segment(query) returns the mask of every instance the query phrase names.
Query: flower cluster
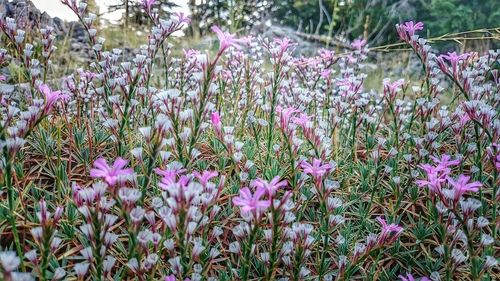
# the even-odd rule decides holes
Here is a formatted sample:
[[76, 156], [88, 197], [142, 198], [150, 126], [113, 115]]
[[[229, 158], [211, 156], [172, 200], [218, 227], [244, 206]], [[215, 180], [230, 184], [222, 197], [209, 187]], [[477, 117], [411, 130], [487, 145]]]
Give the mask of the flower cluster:
[[174, 14], [171, 19], [161, 19], [154, 0], [140, 1], [152, 24], [144, 44], [131, 56], [118, 49], [108, 50], [104, 39], [98, 36], [97, 16], [89, 13], [85, 1], [62, 0], [84, 24], [91, 59], [62, 79], [47, 80], [58, 60], [57, 38], [51, 26], [35, 32], [23, 31], [13, 18], [0, 17], [1, 64], [23, 69], [24, 77], [0, 76], [0, 81], [26, 85], [26, 89], [0, 96], [0, 236], [0, 279], [5, 280], [307, 280], [494, 280], [497, 273], [499, 176], [500, 168], [499, 73], [496, 68], [500, 52], [439, 55], [419, 33], [425, 26], [420, 22], [409, 22], [395, 26], [400, 39], [412, 48], [411, 60], [422, 64], [422, 69], [402, 79], [392, 76], [377, 82], [377, 88], [368, 85], [366, 63], [369, 51], [366, 40], [357, 39], [350, 44], [350, 53], [340, 55], [325, 49], [310, 57], [296, 54], [294, 42], [286, 38], [273, 39], [232, 34], [217, 26], [210, 27], [219, 42], [205, 52], [190, 49], [178, 53], [172, 36], [191, 22], [184, 14]]

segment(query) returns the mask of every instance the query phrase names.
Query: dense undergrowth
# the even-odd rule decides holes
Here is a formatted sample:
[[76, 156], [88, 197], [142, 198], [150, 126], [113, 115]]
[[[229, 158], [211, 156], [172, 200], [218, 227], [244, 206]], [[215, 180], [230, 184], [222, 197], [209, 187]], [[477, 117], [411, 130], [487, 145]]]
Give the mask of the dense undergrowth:
[[[315, 57], [292, 57], [294, 44], [287, 39], [239, 38], [212, 27], [219, 39], [219, 51], [214, 55], [186, 49], [182, 57], [174, 57], [168, 36], [190, 22], [182, 13], [167, 20], [158, 19], [145, 0], [145, 11], [153, 22], [148, 42], [134, 58], [122, 56], [120, 49], [106, 50], [83, 1], [63, 0], [78, 16], [87, 29], [92, 61], [58, 83], [49, 85], [54, 47], [53, 29], [47, 27], [28, 35], [10, 18], [0, 18], [1, 40], [0, 65], [16, 64], [29, 84], [28, 90], [1, 96], [1, 132], [0, 274], [7, 280], [349, 280], [499, 280], [498, 212], [500, 156], [499, 152], [500, 52], [437, 55], [418, 33], [424, 24], [409, 22], [396, 27], [399, 37], [411, 47], [423, 66], [418, 81], [384, 80], [382, 92], [366, 91], [363, 65], [368, 50], [362, 40], [354, 41], [352, 53], [343, 56], [323, 49]], [[440, 96], [453, 95], [451, 101], [443, 105]]]

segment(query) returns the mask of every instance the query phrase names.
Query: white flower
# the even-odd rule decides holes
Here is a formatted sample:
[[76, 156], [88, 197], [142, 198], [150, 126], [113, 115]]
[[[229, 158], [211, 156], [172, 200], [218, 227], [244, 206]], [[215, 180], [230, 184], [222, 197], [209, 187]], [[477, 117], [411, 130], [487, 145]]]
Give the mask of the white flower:
[[491, 256], [486, 256], [486, 260], [484, 264], [484, 266], [486, 269], [490, 269], [496, 266], [498, 263], [497, 259]]
[[481, 245], [483, 246], [487, 246], [491, 245], [494, 241], [493, 237], [487, 234], [482, 234], [481, 237]]
[[11, 272], [17, 269], [20, 264], [20, 259], [16, 254], [14, 251], [8, 251], [4, 252], [0, 252], [0, 263], [5, 272]]
[[459, 265], [464, 262], [467, 258], [463, 253], [461, 250], [457, 249], [453, 249], [451, 254], [452, 256], [453, 261], [457, 264], [455, 265]]
[[79, 263], [74, 265], [74, 270], [78, 277], [82, 278], [87, 274], [89, 267], [89, 263]]
[[66, 274], [66, 272], [63, 268], [59, 267], [55, 269], [53, 277], [54, 280], [59, 280], [63, 278]]

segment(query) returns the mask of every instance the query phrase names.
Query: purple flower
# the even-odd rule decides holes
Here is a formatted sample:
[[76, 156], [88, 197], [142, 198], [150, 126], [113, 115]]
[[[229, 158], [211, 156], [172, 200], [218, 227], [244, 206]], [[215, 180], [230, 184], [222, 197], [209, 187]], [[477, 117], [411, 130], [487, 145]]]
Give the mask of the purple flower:
[[280, 181], [280, 177], [276, 176], [269, 182], [260, 178], [255, 180], [251, 183], [252, 187], [256, 187], [258, 189], [263, 189], [267, 190], [268, 195], [272, 197], [276, 192], [279, 188], [288, 186], [287, 185], [287, 181], [286, 180]]
[[481, 183], [476, 181], [476, 182], [469, 183], [470, 177], [468, 176], [464, 176], [466, 175], [461, 174], [456, 181], [451, 178], [452, 177], [447, 177], [448, 183], [453, 187], [454, 195], [454, 200], [457, 201], [459, 200], [461, 196], [467, 192], [478, 192], [480, 187], [483, 185]]
[[316, 179], [320, 179], [332, 169], [330, 168], [332, 168], [330, 164], [322, 164], [321, 160], [319, 159], [313, 159], [313, 160], [312, 164], [303, 161], [300, 165], [305, 173], [310, 174]]
[[271, 202], [268, 200], [260, 200], [260, 198], [266, 194], [267, 190], [264, 188], [257, 188], [253, 196], [249, 188], [240, 189], [239, 196], [232, 199], [232, 201], [235, 206], [239, 206], [242, 212], [245, 213], [251, 212], [257, 215], [262, 212], [270, 206]]
[[94, 163], [94, 167], [90, 172], [90, 176], [94, 178], [103, 178], [106, 183], [111, 186], [115, 185], [117, 181], [119, 176], [133, 174], [133, 169], [129, 168], [123, 168], [127, 166], [128, 161], [118, 157], [114, 162], [112, 167], [109, 166], [104, 158], [97, 159]]
[[2, 82], [6, 80], [6, 76], [2, 75], [0, 75], [0, 82]]
[[190, 59], [195, 58], [199, 55], [201, 54], [200, 51], [192, 49], [183, 49], [183, 51], [185, 58], [189, 60]]

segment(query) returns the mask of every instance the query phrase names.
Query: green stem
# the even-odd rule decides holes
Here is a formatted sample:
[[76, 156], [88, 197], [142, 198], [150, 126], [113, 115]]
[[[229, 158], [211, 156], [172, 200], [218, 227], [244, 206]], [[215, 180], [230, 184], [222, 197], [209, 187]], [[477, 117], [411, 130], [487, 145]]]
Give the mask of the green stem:
[[248, 279], [249, 272], [250, 266], [250, 255], [252, 251], [252, 246], [254, 242], [257, 230], [257, 225], [255, 224], [252, 229], [250, 235], [248, 242], [248, 243], [245, 248], [245, 250], [243, 262], [240, 271], [241, 279], [245, 281], [249, 280]]
[[[281, 234], [281, 233], [278, 222], [280, 213], [279, 210], [274, 209], [274, 207], [272, 204], [272, 214], [273, 222], [272, 220], [273, 225], [272, 232], [273, 230], [273, 235], [270, 256], [270, 263], [266, 281], [267, 280], [273, 280], [275, 275], [275, 268], [278, 263], [278, 252], [277, 247], [278, 249], [279, 238]], [[271, 197], [271, 201], [272, 203], [272, 199]]]
[[272, 144], [275, 117], [276, 113], [275, 110], [280, 82], [281, 68], [278, 64], [275, 68], [274, 74], [273, 85], [271, 95], [271, 109], [269, 121], [268, 125], [267, 146], [266, 163], [267, 167], [270, 163]]
[[[17, 226], [15, 212], [14, 196], [15, 191], [12, 182], [12, 164], [7, 157], [6, 147], [4, 149], [4, 153], [6, 157], [7, 164], [6, 165], [5, 176], [5, 180], [7, 188], [8, 204], [9, 211], [8, 218], [9, 216], [9, 221], [11, 225], [14, 243], [18, 257], [22, 259], [23, 255], [23, 251], [22, 250], [18, 231]], [[21, 262], [21, 267], [23, 271], [25, 271], [25, 267], [23, 262]]]

